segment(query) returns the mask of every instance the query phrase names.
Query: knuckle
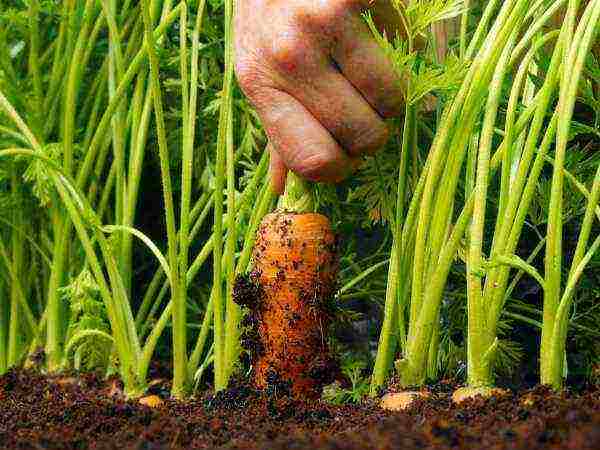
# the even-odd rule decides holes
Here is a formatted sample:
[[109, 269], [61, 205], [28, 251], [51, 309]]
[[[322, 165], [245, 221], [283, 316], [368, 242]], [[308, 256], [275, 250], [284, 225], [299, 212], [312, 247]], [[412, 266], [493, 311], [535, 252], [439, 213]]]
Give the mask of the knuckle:
[[301, 28], [317, 33], [320, 37], [331, 38], [337, 34], [349, 17], [359, 12], [360, 8], [357, 7], [357, 0], [321, 0], [314, 1], [310, 7], [297, 8], [294, 13], [295, 21]]
[[330, 30], [345, 21], [350, 15], [359, 13], [362, 2], [359, 0], [322, 0], [313, 2], [313, 6], [309, 9], [304, 9], [299, 16], [300, 21], [311, 28], [317, 27], [322, 31]]
[[337, 161], [328, 151], [321, 152], [311, 152], [309, 155], [304, 152], [299, 152], [294, 156], [294, 160], [291, 165], [296, 173], [305, 178], [311, 181], [317, 182], [343, 178], [341, 175], [343, 171], [343, 165], [341, 161]]
[[298, 166], [297, 171], [300, 175], [309, 180], [314, 181], [321, 181], [331, 162], [326, 156], [317, 153], [310, 156], [302, 160]]
[[333, 2], [332, 12], [335, 13], [335, 18], [340, 18], [349, 14], [355, 14], [359, 13], [367, 8], [371, 2], [370, 0], [337, 0]]
[[257, 63], [254, 59], [245, 57], [236, 57], [234, 66], [237, 80], [240, 87], [245, 94], [252, 100], [256, 97], [263, 84], [264, 74], [260, 64]]
[[284, 73], [292, 73], [307, 65], [312, 56], [312, 53], [306, 37], [302, 31], [296, 28], [286, 28], [278, 32], [268, 49], [269, 58], [278, 69]]

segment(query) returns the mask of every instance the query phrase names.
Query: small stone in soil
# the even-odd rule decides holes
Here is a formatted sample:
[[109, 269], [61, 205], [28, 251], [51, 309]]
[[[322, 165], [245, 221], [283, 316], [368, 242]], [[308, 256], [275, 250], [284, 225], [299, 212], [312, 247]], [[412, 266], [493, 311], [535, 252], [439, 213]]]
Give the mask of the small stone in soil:
[[405, 392], [389, 393], [383, 396], [380, 402], [381, 409], [382, 408], [389, 411], [403, 411], [411, 407], [417, 399], [426, 399], [430, 397], [430, 393], [423, 391], [403, 391]]
[[139, 403], [143, 405], [147, 406], [151, 408], [156, 408], [160, 407], [163, 403], [163, 401], [159, 396], [155, 395], [147, 395], [149, 396], [141, 397], [138, 401]]
[[467, 387], [463, 387], [455, 390], [452, 396], [452, 400], [455, 404], [459, 404], [467, 400], [476, 398], [476, 397], [480, 396], [484, 398], [495, 397], [500, 397], [509, 394], [508, 390], [497, 388], [481, 387], [477, 388]]

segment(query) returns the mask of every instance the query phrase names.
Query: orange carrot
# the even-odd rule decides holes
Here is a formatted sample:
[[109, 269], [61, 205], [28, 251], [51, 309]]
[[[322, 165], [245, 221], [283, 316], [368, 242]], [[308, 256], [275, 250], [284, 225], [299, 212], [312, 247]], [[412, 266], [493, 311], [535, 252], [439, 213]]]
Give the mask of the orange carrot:
[[[248, 295], [248, 291], [243, 289], [244, 282], [238, 282], [236, 300], [252, 309], [244, 323], [250, 327], [245, 335], [246, 347], [253, 347], [254, 383], [260, 388], [287, 383], [294, 395], [313, 398], [319, 396], [322, 386], [331, 381], [336, 372], [327, 345], [326, 333], [331, 317], [327, 307], [334, 292], [338, 266], [335, 235], [326, 216], [314, 213], [275, 212], [264, 217], [259, 229], [253, 253], [253, 268], [248, 286], [257, 287], [253, 295]], [[248, 301], [253, 296], [255, 301]]]

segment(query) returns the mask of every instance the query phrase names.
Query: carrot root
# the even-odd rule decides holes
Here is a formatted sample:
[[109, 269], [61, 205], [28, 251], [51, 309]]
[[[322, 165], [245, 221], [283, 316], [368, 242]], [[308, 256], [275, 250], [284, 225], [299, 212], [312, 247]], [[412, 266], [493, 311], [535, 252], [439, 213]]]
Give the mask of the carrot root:
[[242, 345], [251, 352], [255, 385], [262, 389], [272, 386], [288, 386], [293, 395], [312, 398], [319, 397], [323, 385], [332, 381], [337, 372], [327, 345], [327, 330], [332, 318], [329, 306], [334, 293], [338, 268], [337, 241], [328, 219], [321, 214], [276, 212], [264, 217], [259, 229], [253, 255], [253, 269], [248, 278], [239, 278], [236, 283], [234, 300], [250, 309], [243, 323], [246, 329], [242, 336]]

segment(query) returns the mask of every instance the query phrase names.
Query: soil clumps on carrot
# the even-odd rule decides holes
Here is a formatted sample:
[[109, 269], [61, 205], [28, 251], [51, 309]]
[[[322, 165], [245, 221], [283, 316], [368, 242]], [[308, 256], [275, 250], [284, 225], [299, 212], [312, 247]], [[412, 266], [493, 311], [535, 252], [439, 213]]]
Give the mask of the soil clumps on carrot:
[[248, 309], [242, 324], [244, 328], [241, 335], [242, 345], [247, 351], [251, 360], [255, 385], [261, 389], [287, 391], [298, 397], [319, 398], [323, 386], [333, 381], [339, 371], [330, 354], [327, 343], [328, 328], [332, 320], [331, 305], [335, 289], [338, 267], [337, 240], [328, 219], [323, 215], [311, 213], [274, 212], [264, 218], [258, 231], [253, 253], [253, 265], [250, 274], [238, 278], [235, 284], [233, 296], [235, 302]]
[[164, 395], [161, 407], [153, 408], [108, 395], [112, 380], [102, 380], [91, 374], [74, 377], [74, 383], [60, 383], [60, 378], [45, 376], [32, 371], [12, 371], [0, 378], [0, 449], [77, 449], [84, 448], [107, 449], [206, 449], [217, 448], [240, 449], [382, 449], [386, 448], [421, 449], [576, 449], [600, 449], [600, 388], [587, 387], [579, 392], [556, 393], [545, 387], [536, 387], [498, 398], [468, 400], [458, 406], [451, 402], [451, 393], [457, 385], [449, 384], [444, 388], [433, 387], [431, 397], [419, 400], [405, 412], [387, 412], [373, 404], [334, 406], [319, 402], [306, 402], [274, 392], [259, 392], [250, 386], [238, 385], [217, 394], [184, 402], [173, 401]]

